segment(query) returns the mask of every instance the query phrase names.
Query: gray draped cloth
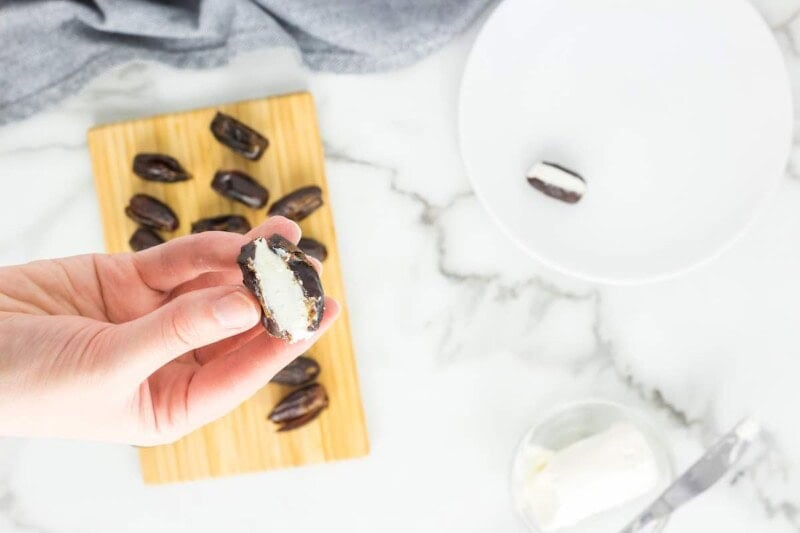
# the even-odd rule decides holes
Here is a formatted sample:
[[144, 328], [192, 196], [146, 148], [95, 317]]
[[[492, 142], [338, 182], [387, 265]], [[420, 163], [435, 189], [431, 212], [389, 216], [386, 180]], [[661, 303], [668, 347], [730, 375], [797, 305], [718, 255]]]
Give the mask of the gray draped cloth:
[[0, 0], [0, 124], [25, 117], [81, 88], [87, 81], [109, 67], [135, 59], [160, 61], [178, 67], [201, 68], [221, 65], [238, 53], [274, 46], [293, 47], [300, 51], [306, 64], [313, 69], [337, 72], [364, 72], [384, 70], [408, 64], [439, 47], [468, 26], [489, 4], [491, 0], [175, 0], [159, 2], [150, 0]]

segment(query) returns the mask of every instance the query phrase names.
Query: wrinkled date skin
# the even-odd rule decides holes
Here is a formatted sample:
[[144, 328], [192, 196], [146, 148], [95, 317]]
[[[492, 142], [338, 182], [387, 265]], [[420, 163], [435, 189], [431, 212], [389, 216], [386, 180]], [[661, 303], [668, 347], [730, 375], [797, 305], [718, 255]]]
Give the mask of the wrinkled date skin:
[[306, 255], [314, 258], [321, 262], [322, 262], [328, 257], [328, 251], [324, 244], [312, 238], [302, 237], [297, 245]]
[[250, 160], [259, 160], [268, 146], [268, 140], [262, 135], [253, 129], [234, 118], [219, 111], [212, 121], [210, 128], [212, 133], [217, 140], [228, 147], [235, 152]]
[[135, 156], [133, 162], [133, 172], [138, 176], [145, 180], [165, 183], [171, 183], [189, 180], [192, 176], [183, 169], [179, 162], [174, 158], [168, 155], [153, 153], [140, 153]]
[[201, 219], [192, 223], [191, 229], [191, 233], [199, 233], [207, 231], [223, 231], [244, 234], [251, 230], [251, 225], [245, 217], [238, 215], [223, 215], [220, 216]]
[[300, 221], [308, 216], [323, 205], [322, 192], [318, 186], [306, 186], [291, 192], [275, 202], [270, 208], [268, 212], [268, 216], [283, 216], [295, 221]]
[[269, 420], [279, 425], [277, 431], [282, 432], [298, 428], [316, 418], [329, 404], [327, 392], [321, 384], [315, 383], [297, 390], [285, 397], [279, 402], [268, 416]]
[[313, 359], [309, 357], [301, 355], [291, 362], [274, 376], [271, 380], [271, 382], [283, 385], [292, 386], [298, 386], [305, 385], [314, 381], [320, 373], [321, 369], [319, 364]]
[[156, 246], [165, 242], [163, 238], [149, 228], [143, 227], [138, 227], [129, 240], [129, 244], [132, 250], [139, 251]]
[[136, 194], [131, 199], [125, 210], [126, 215], [133, 220], [143, 226], [156, 229], [168, 231], [173, 231], [179, 227], [179, 221], [176, 215], [169, 206], [153, 197], [145, 194]]
[[211, 187], [217, 192], [223, 196], [239, 202], [251, 208], [262, 208], [267, 204], [269, 197], [269, 191], [250, 176], [243, 172], [235, 170], [220, 170], [214, 176]]

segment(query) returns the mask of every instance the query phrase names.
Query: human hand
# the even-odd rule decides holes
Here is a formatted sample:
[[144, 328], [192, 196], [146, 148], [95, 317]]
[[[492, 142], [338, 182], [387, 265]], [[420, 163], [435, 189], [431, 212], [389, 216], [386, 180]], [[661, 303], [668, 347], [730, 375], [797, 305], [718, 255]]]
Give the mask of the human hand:
[[241, 285], [241, 273], [236, 262], [240, 247], [253, 238], [278, 233], [296, 244], [300, 237], [300, 227], [283, 217], [273, 217], [246, 235], [211, 231], [183, 237], [137, 253], [85, 255], [0, 268], [0, 434], [94, 439], [148, 445], [170, 442], [227, 413], [262, 387], [275, 373], [308, 348], [331, 324], [340, 311], [336, 301], [326, 297], [326, 313], [319, 329], [311, 339], [293, 345], [269, 336], [260, 324], [259, 302]]

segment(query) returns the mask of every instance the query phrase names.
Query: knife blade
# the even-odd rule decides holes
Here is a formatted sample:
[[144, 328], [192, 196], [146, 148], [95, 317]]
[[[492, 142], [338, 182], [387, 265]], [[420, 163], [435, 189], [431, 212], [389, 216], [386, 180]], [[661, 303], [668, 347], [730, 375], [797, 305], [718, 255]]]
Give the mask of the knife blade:
[[740, 422], [730, 431], [713, 444], [702, 457], [668, 487], [658, 498], [619, 533], [641, 533], [652, 530], [656, 527], [658, 520], [668, 515], [685, 503], [706, 490], [714, 484], [739, 460], [754, 441], [760, 436], [761, 428], [753, 418], [746, 418]]

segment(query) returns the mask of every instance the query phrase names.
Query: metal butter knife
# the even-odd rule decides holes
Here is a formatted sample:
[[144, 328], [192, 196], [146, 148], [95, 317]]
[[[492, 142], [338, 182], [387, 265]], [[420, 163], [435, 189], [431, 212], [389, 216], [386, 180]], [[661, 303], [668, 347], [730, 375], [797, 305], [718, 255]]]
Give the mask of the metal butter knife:
[[729, 432], [712, 445], [702, 457], [668, 487], [652, 504], [619, 533], [639, 533], [651, 531], [656, 527], [658, 520], [668, 515], [685, 503], [706, 490], [719, 480], [742, 456], [759, 435], [761, 430], [759, 425], [753, 418], [747, 418], [739, 423]]

